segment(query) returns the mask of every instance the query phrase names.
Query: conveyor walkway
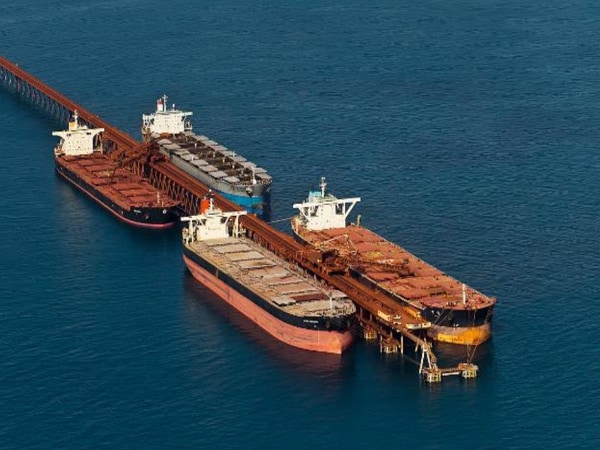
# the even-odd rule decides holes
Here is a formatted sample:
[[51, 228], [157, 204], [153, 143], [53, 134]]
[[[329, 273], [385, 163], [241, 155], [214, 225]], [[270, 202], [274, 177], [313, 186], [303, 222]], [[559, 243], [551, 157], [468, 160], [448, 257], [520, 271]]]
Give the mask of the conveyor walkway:
[[[368, 288], [348, 275], [345, 268], [325, 260], [323, 253], [298, 243], [292, 237], [277, 230], [253, 215], [244, 215], [240, 221], [250, 237], [256, 242], [265, 247], [343, 292], [357, 304], [359, 322], [363, 327], [366, 338], [375, 337], [379, 339], [382, 351], [386, 353], [404, 352], [404, 338], [413, 343], [420, 358], [420, 372], [427, 382], [439, 382], [443, 376], [454, 375], [471, 378], [476, 376], [477, 367], [468, 362], [452, 368], [439, 368], [437, 360], [429, 342], [421, 337], [419, 331], [431, 325], [420, 316], [418, 310], [399, 303], [382, 293]], [[145, 177], [155, 187], [180, 203], [182, 214], [190, 215], [198, 212], [201, 198], [208, 192], [208, 188], [177, 167], [157, 156], [152, 156], [148, 148], [141, 152], [145, 145], [113, 126], [45, 84], [15, 64], [0, 56], [0, 82], [4, 88], [31, 103], [55, 119], [67, 123], [75, 110], [88, 126], [105, 129], [103, 140], [108, 142], [109, 150], [130, 166], [134, 172]], [[241, 210], [243, 208], [214, 193], [216, 204], [225, 211]]]

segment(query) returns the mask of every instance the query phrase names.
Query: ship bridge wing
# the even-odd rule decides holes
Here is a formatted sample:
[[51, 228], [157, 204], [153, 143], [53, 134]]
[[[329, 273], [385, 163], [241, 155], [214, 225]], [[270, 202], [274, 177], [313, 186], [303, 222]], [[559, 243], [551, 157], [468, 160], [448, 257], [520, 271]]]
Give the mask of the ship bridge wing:
[[354, 207], [361, 199], [359, 197], [340, 199], [330, 196], [330, 198], [317, 197], [316, 200], [293, 204], [294, 208], [299, 210], [302, 220], [305, 224], [308, 230], [321, 230], [333, 228], [344, 228], [346, 225], [346, 219]]
[[192, 130], [192, 125], [185, 119], [194, 113], [183, 111], [176, 109], [174, 103], [171, 109], [167, 109], [167, 96], [165, 94], [157, 100], [157, 104], [156, 111], [151, 114], [142, 114], [143, 130], [145, 134], [150, 134], [154, 133], [161, 134], [177, 134]]
[[315, 231], [346, 227], [346, 219], [354, 207], [361, 199], [358, 197], [340, 199], [326, 192], [327, 181], [322, 176], [319, 185], [321, 190], [309, 192], [308, 199], [301, 203], [297, 203], [293, 204], [293, 208], [300, 210], [299, 218], [301, 223], [305, 226], [307, 230]]

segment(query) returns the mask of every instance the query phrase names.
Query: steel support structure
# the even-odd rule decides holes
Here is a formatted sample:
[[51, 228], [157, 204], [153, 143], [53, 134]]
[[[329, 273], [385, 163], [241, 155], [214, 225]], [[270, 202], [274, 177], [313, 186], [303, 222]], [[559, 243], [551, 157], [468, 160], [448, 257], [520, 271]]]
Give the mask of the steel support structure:
[[[248, 236], [273, 252], [320, 278], [324, 282], [343, 292], [357, 304], [359, 321], [364, 328], [378, 335], [382, 348], [404, 352], [404, 336], [413, 342], [417, 352], [421, 352], [420, 372], [428, 383], [440, 381], [442, 375], [462, 374], [465, 378], [474, 377], [477, 369], [471, 364], [465, 363], [456, 368], [440, 369], [430, 344], [411, 330], [426, 323], [414, 309], [399, 303], [382, 293], [369, 289], [345, 273], [345, 268], [326, 264], [321, 253], [297, 243], [292, 237], [277, 230], [253, 215], [245, 215], [240, 218]], [[8, 91], [38, 108], [53, 119], [66, 124], [76, 109], [84, 124], [105, 129], [103, 140], [116, 155], [125, 159], [130, 156], [128, 163], [134, 172], [147, 178], [153, 186], [179, 202], [182, 213], [189, 215], [198, 213], [201, 198], [208, 193], [209, 189], [191, 176], [170, 163], [147, 152], [145, 160], [136, 158], [142, 144], [45, 84], [13, 63], [0, 56], [0, 84]], [[241, 210], [242, 208], [221, 196], [214, 194], [217, 205], [225, 211]], [[393, 324], [381, 319], [381, 312], [398, 319]]]
[[65, 126], [76, 109], [82, 122], [91, 127], [98, 128], [104, 128], [103, 139], [113, 150], [120, 149], [125, 152], [130, 152], [141, 144], [135, 139], [111, 125], [54, 89], [46, 85], [38, 79], [4, 57], [0, 56], [0, 83], [7, 91], [14, 94], [39, 109], [48, 116]]

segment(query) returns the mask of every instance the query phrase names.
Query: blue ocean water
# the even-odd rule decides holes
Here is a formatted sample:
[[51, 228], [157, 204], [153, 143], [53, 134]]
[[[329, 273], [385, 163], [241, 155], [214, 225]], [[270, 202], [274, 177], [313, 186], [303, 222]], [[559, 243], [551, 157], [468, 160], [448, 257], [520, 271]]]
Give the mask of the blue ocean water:
[[[263, 166], [274, 176], [273, 220], [293, 215], [291, 204], [304, 198], [308, 189], [324, 174], [337, 196], [362, 196], [359, 212], [363, 223], [483, 292], [498, 297], [493, 339], [478, 349], [479, 379], [445, 379], [441, 385], [422, 385], [414, 364], [380, 355], [377, 347], [360, 341], [342, 358], [304, 353], [275, 342], [227, 308], [188, 275], [181, 260], [177, 232], [141, 232], [118, 222], [53, 174], [53, 122], [6, 92], [0, 92], [0, 133], [3, 153], [0, 182], [0, 447], [5, 448], [469, 448], [595, 448], [600, 447], [597, 315], [600, 310], [600, 165], [599, 4], [593, 1], [405, 0], [208, 1], [92, 0], [79, 4], [49, 0], [4, 0], [0, 6], [0, 53], [113, 124], [138, 137], [142, 113], [152, 112], [155, 99], [165, 92], [178, 107], [194, 111], [194, 127]], [[441, 355], [456, 357], [457, 350], [440, 348]]]

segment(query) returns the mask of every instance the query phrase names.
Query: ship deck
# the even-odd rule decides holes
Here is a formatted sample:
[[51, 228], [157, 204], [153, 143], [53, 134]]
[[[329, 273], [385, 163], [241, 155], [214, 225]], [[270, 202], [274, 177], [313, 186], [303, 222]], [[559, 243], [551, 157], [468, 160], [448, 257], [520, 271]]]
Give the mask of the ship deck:
[[343, 262], [382, 289], [416, 306], [470, 310], [488, 307], [495, 303], [495, 299], [487, 296], [466, 285], [466, 302], [463, 302], [463, 284], [399, 246], [386, 240], [370, 230], [353, 225], [342, 228], [335, 228], [326, 230], [310, 231], [302, 228], [299, 236], [321, 250], [336, 250]]
[[200, 170], [210, 174], [214, 178], [235, 185], [249, 186], [253, 185], [253, 171], [257, 183], [267, 185], [271, 183], [272, 179], [265, 169], [259, 167], [242, 156], [203, 135], [195, 135], [190, 132], [156, 140], [158, 144], [170, 153], [186, 160]]
[[300, 317], [306, 316], [337, 317], [343, 315], [353, 314], [355, 310], [353, 303], [341, 292], [337, 290], [325, 291], [317, 281], [304, 275], [296, 268], [247, 238], [234, 238], [230, 237], [186, 244], [191, 250], [229, 276], [237, 281], [274, 306], [292, 315]]
[[176, 202], [166, 195], [161, 195], [159, 191], [141, 177], [134, 174], [126, 168], [121, 167], [101, 152], [94, 152], [93, 154], [76, 156], [68, 155], [57, 156], [59, 163], [119, 206], [126, 210], [137, 207], [152, 208], [166, 208], [176, 206]]

